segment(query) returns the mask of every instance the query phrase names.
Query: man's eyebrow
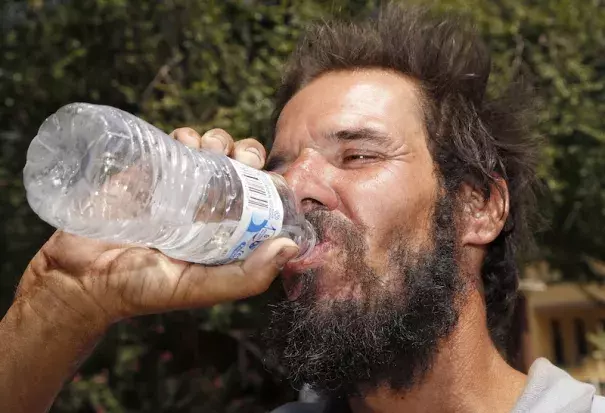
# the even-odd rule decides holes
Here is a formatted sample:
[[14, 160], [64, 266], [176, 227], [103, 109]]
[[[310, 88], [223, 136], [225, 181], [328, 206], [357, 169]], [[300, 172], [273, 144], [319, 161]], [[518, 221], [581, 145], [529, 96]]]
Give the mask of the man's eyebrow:
[[[340, 142], [359, 141], [367, 141], [386, 146], [392, 142], [392, 138], [385, 132], [375, 129], [367, 127], [344, 129], [329, 133], [326, 135], [328, 139], [335, 140]], [[287, 163], [287, 157], [279, 153], [270, 156], [265, 165], [265, 170], [270, 171], [274, 171], [279, 169]]]
[[376, 129], [365, 127], [360, 128], [344, 129], [328, 134], [328, 138], [337, 140], [342, 142], [353, 141], [366, 141], [385, 145], [393, 141], [388, 134]]

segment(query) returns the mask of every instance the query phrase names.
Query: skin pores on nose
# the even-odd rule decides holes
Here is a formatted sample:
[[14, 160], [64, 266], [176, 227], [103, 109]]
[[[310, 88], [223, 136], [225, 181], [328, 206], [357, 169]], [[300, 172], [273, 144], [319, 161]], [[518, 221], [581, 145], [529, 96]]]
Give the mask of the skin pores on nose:
[[[287, 180], [302, 176], [299, 172], [314, 176], [316, 188], [323, 185], [324, 191], [316, 190], [315, 201], [325, 205], [321, 198], [332, 192], [337, 198], [335, 213], [354, 224], [366, 228], [364, 235], [368, 251], [368, 264], [382, 266], [393, 236], [405, 237], [410, 246], [419, 246], [425, 242], [430, 226], [429, 219], [438, 185], [434, 172], [434, 165], [428, 150], [419, 96], [415, 82], [398, 74], [373, 69], [353, 72], [332, 72], [323, 75], [308, 84], [289, 101], [280, 115], [275, 142], [270, 157], [279, 156], [285, 161], [277, 171], [284, 173]], [[374, 131], [386, 140], [347, 134], [353, 139], [336, 139], [340, 131], [358, 131], [362, 129]], [[303, 190], [308, 179], [296, 182], [298, 189]]]

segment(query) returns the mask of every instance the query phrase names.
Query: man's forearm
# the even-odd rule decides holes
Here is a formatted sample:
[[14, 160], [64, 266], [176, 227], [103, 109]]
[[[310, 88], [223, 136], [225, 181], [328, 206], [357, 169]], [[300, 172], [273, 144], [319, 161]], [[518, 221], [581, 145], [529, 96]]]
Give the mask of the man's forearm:
[[27, 299], [18, 299], [0, 322], [0, 412], [23, 413], [33, 413], [44, 412], [48, 410], [65, 382], [76, 370], [79, 365], [90, 353], [104, 333], [104, 327], [88, 321], [81, 314], [75, 314], [50, 298], [36, 297], [37, 301], [33, 302]]

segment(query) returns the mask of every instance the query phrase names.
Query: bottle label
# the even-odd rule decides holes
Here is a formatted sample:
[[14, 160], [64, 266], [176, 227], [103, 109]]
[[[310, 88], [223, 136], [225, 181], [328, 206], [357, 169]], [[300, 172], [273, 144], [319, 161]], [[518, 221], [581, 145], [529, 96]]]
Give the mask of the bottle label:
[[232, 246], [221, 262], [244, 259], [265, 240], [276, 236], [281, 232], [284, 215], [283, 205], [275, 185], [267, 173], [247, 166], [231, 159], [233, 165], [241, 181], [243, 188], [243, 204], [242, 215], [238, 226], [229, 240], [228, 245]]

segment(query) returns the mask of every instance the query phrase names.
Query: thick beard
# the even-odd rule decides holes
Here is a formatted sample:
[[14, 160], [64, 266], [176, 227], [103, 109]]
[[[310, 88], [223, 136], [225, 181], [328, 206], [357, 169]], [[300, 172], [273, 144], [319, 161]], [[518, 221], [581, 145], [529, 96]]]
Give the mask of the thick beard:
[[420, 383], [430, 369], [438, 351], [440, 342], [449, 335], [457, 323], [459, 303], [464, 285], [456, 260], [454, 213], [453, 204], [446, 195], [436, 203], [430, 245], [422, 248], [420, 252], [411, 252], [405, 241], [396, 238], [388, 258], [388, 290], [380, 284], [381, 276], [371, 269], [364, 259], [367, 249], [361, 235], [327, 217], [325, 212], [311, 213], [308, 218], [318, 229], [321, 240], [321, 231], [328, 223], [332, 232], [346, 234], [343, 249], [347, 252], [343, 276], [362, 287], [363, 296], [345, 300], [333, 300], [328, 304], [316, 302], [316, 283], [312, 273], [304, 275], [304, 291], [295, 301], [284, 300], [274, 305], [269, 325], [263, 335], [269, 350], [269, 360], [285, 368], [294, 386], [300, 389], [304, 383], [319, 393], [328, 396], [348, 397], [364, 394], [380, 386], [388, 386], [396, 391], [408, 390]]

